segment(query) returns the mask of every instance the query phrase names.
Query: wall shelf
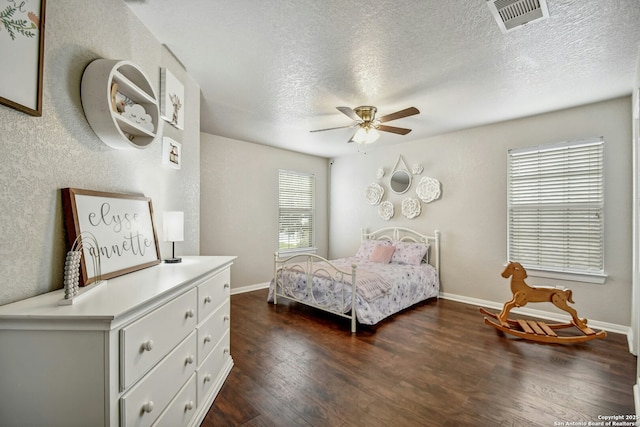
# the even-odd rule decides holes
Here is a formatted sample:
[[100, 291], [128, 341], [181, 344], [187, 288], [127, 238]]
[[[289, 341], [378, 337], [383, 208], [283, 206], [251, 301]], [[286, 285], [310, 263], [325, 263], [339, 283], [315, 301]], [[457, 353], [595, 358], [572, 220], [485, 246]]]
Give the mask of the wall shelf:
[[158, 98], [149, 80], [139, 67], [129, 61], [123, 60], [97, 59], [90, 63], [85, 70], [82, 77], [81, 92], [82, 103], [86, 118], [96, 135], [106, 144], [115, 149], [146, 148], [162, 136], [162, 126], [163, 122], [160, 118]]

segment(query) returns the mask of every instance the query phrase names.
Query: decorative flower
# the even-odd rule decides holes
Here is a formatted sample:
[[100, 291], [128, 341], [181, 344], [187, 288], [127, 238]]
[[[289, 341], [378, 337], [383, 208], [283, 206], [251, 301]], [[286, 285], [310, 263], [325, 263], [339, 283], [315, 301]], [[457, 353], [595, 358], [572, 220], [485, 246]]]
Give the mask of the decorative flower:
[[416, 217], [420, 215], [421, 211], [421, 205], [419, 200], [410, 198], [407, 198], [402, 201], [402, 213], [406, 218], [411, 219]]
[[416, 192], [418, 196], [423, 202], [428, 203], [435, 200], [439, 198], [441, 194], [441, 187], [440, 182], [436, 179], [428, 177], [423, 177], [420, 181], [416, 188]]
[[365, 196], [367, 203], [374, 206], [380, 204], [381, 201], [384, 194], [384, 189], [380, 185], [376, 183], [371, 183], [365, 191]]
[[385, 201], [380, 204], [378, 211], [379, 215], [383, 220], [387, 221], [391, 219], [394, 215], [394, 208], [393, 204], [389, 201]]
[[418, 175], [422, 173], [424, 169], [422, 165], [418, 164], [414, 164], [412, 167], [412, 172], [414, 175]]
[[377, 179], [382, 179], [384, 177], [385, 173], [383, 168], [379, 168], [377, 171], [376, 176]]

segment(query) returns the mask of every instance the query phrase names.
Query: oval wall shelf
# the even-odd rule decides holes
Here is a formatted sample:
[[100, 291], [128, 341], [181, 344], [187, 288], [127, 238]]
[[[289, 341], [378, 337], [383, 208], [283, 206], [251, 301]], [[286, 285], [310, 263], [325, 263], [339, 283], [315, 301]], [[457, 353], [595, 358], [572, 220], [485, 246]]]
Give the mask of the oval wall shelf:
[[106, 144], [115, 149], [146, 148], [161, 137], [162, 121], [160, 117], [158, 98], [149, 80], [139, 67], [129, 61], [123, 60], [97, 59], [90, 63], [86, 68], [83, 74], [81, 86], [81, 93], [82, 103], [86, 118], [96, 135]]

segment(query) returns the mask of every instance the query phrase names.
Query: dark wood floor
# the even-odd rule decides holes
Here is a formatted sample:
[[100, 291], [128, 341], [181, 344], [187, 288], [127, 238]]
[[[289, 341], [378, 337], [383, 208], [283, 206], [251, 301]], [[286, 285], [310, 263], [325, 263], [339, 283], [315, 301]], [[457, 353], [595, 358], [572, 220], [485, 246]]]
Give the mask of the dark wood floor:
[[432, 300], [399, 314], [375, 327], [361, 327], [356, 336], [349, 333], [349, 320], [325, 314], [298, 304], [281, 302], [276, 306], [266, 302], [266, 290], [231, 296], [231, 352], [235, 365], [202, 426], [543, 426], [553, 426], [561, 423], [599, 421], [598, 415], [634, 414], [633, 388], [636, 366], [635, 357], [629, 353], [626, 336], [610, 333], [607, 338], [574, 345], [539, 344], [508, 337], [485, 325], [477, 307], [446, 300]]

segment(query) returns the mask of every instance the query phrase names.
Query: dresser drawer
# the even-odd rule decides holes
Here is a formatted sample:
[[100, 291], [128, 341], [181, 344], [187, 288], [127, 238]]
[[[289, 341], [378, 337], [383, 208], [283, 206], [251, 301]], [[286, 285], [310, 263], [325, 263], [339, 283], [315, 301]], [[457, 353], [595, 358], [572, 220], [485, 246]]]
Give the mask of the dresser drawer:
[[192, 418], [196, 410], [196, 404], [197, 400], [196, 395], [196, 375], [194, 372], [189, 380], [172, 401], [164, 412], [153, 425], [153, 427], [169, 427], [186, 426]]
[[198, 321], [201, 322], [205, 319], [229, 297], [230, 293], [230, 269], [225, 269], [225, 270], [205, 281], [205, 282], [198, 286]]
[[197, 376], [198, 386], [197, 391], [198, 405], [203, 404], [206, 400], [207, 395], [210, 393], [214, 386], [224, 380], [221, 377], [222, 370], [225, 364], [230, 358], [230, 347], [229, 332], [226, 333], [202, 364], [197, 372]]
[[121, 405], [121, 427], [128, 427], [134, 426], [139, 427], [150, 426], [158, 417], [188, 379], [195, 371], [195, 356], [196, 336], [195, 331], [188, 337], [137, 384], [120, 399]]
[[197, 351], [198, 359], [198, 364], [202, 363], [209, 353], [219, 341], [225, 332], [229, 330], [230, 320], [229, 307], [229, 300], [227, 299], [222, 305], [218, 307], [210, 317], [202, 324], [197, 328], [198, 338], [198, 347]]
[[122, 391], [127, 388], [148, 371], [196, 327], [197, 307], [197, 291], [193, 289], [122, 329], [120, 335], [121, 345], [120, 352], [120, 386]]

